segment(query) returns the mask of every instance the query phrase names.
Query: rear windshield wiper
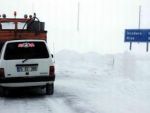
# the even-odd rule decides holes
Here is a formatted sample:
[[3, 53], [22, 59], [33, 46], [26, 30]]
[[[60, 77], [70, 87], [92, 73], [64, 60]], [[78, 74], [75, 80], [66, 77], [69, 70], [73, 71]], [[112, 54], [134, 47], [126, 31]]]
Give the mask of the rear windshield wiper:
[[28, 58], [25, 59], [21, 62], [23, 63], [28, 60], [30, 59]]

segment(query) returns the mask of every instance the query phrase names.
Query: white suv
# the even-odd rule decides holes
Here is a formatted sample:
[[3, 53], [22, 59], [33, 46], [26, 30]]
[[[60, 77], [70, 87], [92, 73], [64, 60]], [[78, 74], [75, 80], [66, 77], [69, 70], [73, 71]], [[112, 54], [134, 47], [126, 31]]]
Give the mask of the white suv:
[[17, 87], [32, 87], [36, 86], [46, 88], [46, 93], [49, 94], [53, 94], [54, 90], [55, 70], [55, 69], [51, 53], [49, 51], [46, 42], [43, 40], [12, 40], [10, 41], [6, 41], [3, 46], [1, 50], [0, 59], [0, 85], [2, 88], [4, 93], [6, 89], [6, 88]]

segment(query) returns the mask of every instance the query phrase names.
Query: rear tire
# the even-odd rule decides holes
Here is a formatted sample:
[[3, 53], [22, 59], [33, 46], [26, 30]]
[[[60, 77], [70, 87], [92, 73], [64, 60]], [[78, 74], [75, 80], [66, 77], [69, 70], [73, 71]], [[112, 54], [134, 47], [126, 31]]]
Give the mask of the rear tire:
[[0, 95], [1, 97], [5, 97], [8, 96], [8, 89], [4, 87], [2, 87], [1, 90], [1, 94]]
[[49, 95], [53, 95], [54, 91], [54, 84], [53, 83], [51, 84], [46, 84], [46, 94]]

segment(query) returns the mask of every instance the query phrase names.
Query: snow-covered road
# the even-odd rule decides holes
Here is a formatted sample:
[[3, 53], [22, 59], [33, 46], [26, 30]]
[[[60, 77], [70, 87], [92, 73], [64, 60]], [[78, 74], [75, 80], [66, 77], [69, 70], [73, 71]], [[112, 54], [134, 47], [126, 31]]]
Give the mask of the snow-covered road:
[[57, 71], [56, 73], [57, 77], [55, 83], [55, 91], [54, 95], [50, 96], [44, 95], [44, 91], [37, 90], [33, 91], [31, 90], [23, 92], [19, 92], [20, 90], [15, 91], [11, 93], [9, 97], [0, 97], [0, 113], [61, 113], [150, 113], [150, 76], [149, 67], [150, 63], [149, 56], [143, 57], [136, 56], [128, 54], [102, 56], [94, 53], [82, 54], [71, 52], [68, 55], [68, 51], [63, 51], [58, 53], [56, 57], [56, 67]]

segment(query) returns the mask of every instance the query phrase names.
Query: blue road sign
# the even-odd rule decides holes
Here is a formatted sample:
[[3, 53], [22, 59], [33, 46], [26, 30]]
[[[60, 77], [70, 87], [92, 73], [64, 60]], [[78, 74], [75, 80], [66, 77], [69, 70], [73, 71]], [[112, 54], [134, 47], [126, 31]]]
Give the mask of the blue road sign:
[[150, 29], [126, 29], [125, 32], [125, 37], [124, 41], [126, 42], [130, 42], [130, 51], [132, 47], [132, 42], [145, 42], [147, 44], [146, 47], [146, 51], [148, 52], [149, 45], [150, 39]]
[[125, 42], [146, 42], [150, 41], [150, 29], [126, 29], [125, 32]]

